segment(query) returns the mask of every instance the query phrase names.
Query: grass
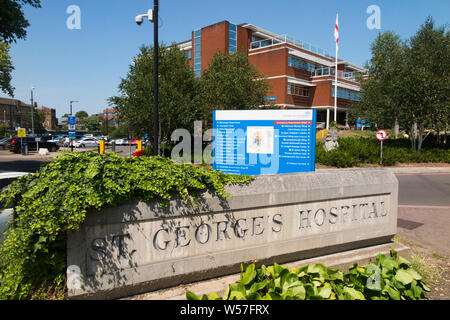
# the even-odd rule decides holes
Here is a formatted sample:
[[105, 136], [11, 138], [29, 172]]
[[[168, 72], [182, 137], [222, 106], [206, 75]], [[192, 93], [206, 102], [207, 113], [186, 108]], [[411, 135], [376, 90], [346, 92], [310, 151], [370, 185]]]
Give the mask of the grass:
[[432, 262], [430, 258], [423, 254], [415, 252], [413, 252], [410, 257], [410, 261], [414, 269], [422, 276], [423, 280], [427, 283], [433, 283], [439, 280], [442, 272], [442, 267]]

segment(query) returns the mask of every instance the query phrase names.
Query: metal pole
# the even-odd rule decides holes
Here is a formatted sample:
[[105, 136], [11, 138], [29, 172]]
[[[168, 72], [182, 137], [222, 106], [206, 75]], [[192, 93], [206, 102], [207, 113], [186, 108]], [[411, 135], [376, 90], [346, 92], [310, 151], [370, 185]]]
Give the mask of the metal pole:
[[383, 140], [379, 141], [381, 142], [380, 149], [380, 165], [382, 165], [383, 150]]
[[[71, 152], [73, 152], [73, 140], [69, 135], [70, 144]], [[74, 101], [70, 101], [70, 114], [72, 117], [72, 102]]]
[[154, 148], [153, 148], [155, 157], [159, 155], [159, 117], [158, 94], [158, 74], [159, 76], [158, 67], [158, 57], [159, 53], [158, 36], [158, 14], [159, 2], [158, 0], [154, 0], [153, 20], [154, 26]]
[[32, 134], [34, 137], [34, 104], [33, 93], [33, 89], [31, 89], [31, 114], [32, 118], [31, 116], [32, 124]]

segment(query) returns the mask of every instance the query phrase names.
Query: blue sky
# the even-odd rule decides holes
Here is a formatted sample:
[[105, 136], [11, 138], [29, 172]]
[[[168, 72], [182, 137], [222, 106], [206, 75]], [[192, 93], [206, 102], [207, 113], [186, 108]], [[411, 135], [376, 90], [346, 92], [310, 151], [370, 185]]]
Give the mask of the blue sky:
[[[100, 112], [107, 107], [106, 98], [117, 94], [117, 87], [121, 78], [126, 76], [129, 64], [142, 44], [153, 44], [153, 25], [147, 21], [138, 28], [133, 17], [153, 7], [153, 0], [42, 0], [43, 6], [39, 9], [25, 7], [25, 14], [31, 25], [28, 29], [27, 39], [12, 45], [11, 52], [15, 69], [12, 83], [15, 88], [15, 98], [29, 103], [31, 85], [35, 86], [34, 97], [38, 104], [57, 109], [57, 117], [69, 112], [69, 100], [79, 100], [73, 111], [84, 110], [91, 114]], [[165, 43], [178, 42], [189, 39], [192, 30], [225, 20], [238, 24], [246, 22], [279, 34], [286, 34], [301, 40], [308, 41], [334, 54], [334, 33], [335, 13], [339, 11], [340, 39], [339, 57], [362, 66], [370, 57], [370, 44], [380, 31], [393, 30], [405, 39], [413, 35], [430, 14], [438, 25], [448, 24], [450, 14], [450, 1], [442, 0], [346, 0], [334, 1], [330, 0], [310, 1], [288, 0], [271, 1], [265, 0], [160, 0], [160, 18], [159, 39]], [[370, 15], [365, 12], [370, 5], [378, 5], [381, 11], [381, 30], [367, 29], [366, 22]], [[70, 15], [66, 11], [70, 5], [77, 5], [81, 11], [81, 30], [69, 30], [65, 23]]]

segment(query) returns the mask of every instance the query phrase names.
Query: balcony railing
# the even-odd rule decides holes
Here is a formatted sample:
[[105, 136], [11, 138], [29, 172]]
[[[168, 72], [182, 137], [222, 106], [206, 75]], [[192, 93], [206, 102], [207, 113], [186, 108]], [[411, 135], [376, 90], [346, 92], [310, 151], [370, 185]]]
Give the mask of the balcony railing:
[[278, 44], [284, 43], [288, 43], [298, 47], [315, 53], [326, 57], [330, 57], [330, 54], [326, 50], [317, 47], [313, 45], [309, 42], [307, 42], [300, 40], [296, 40], [295, 38], [284, 35], [280, 36], [251, 42], [250, 49], [255, 49]]
[[[325, 76], [335, 76], [335, 70], [334, 68], [324, 67], [326, 68], [321, 68], [317, 69], [312, 73], [312, 77]], [[346, 79], [349, 80], [353, 81], [357, 81], [356, 76], [359, 73], [353, 72], [346, 72], [340, 71], [338, 70], [337, 74], [338, 78]]]

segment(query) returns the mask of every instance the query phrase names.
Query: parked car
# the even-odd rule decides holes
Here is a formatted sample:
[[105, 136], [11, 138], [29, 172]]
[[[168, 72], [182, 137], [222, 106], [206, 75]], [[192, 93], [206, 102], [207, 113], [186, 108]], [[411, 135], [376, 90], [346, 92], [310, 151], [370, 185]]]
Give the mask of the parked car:
[[117, 145], [127, 145], [129, 144], [129, 140], [127, 139], [117, 139], [113, 141], [115, 142], [114, 143]]
[[97, 147], [99, 144], [97, 139], [88, 137], [85, 137], [78, 140], [76, 140], [73, 142], [73, 146], [76, 148], [95, 147]]
[[20, 153], [21, 151], [21, 147], [22, 143], [26, 143], [28, 146], [28, 151], [37, 151], [37, 147], [39, 143], [39, 148], [45, 148], [49, 150], [51, 152], [55, 152], [60, 148], [57, 144], [53, 142], [49, 142], [49, 137], [41, 137], [41, 139], [38, 143], [36, 140], [36, 137], [30, 137], [20, 138], [16, 137], [11, 140], [11, 141], [8, 145], [8, 149], [12, 152], [16, 153]]
[[0, 149], [4, 150], [8, 149], [8, 144], [12, 141], [12, 137], [7, 137], [9, 138], [4, 138], [0, 140]]

